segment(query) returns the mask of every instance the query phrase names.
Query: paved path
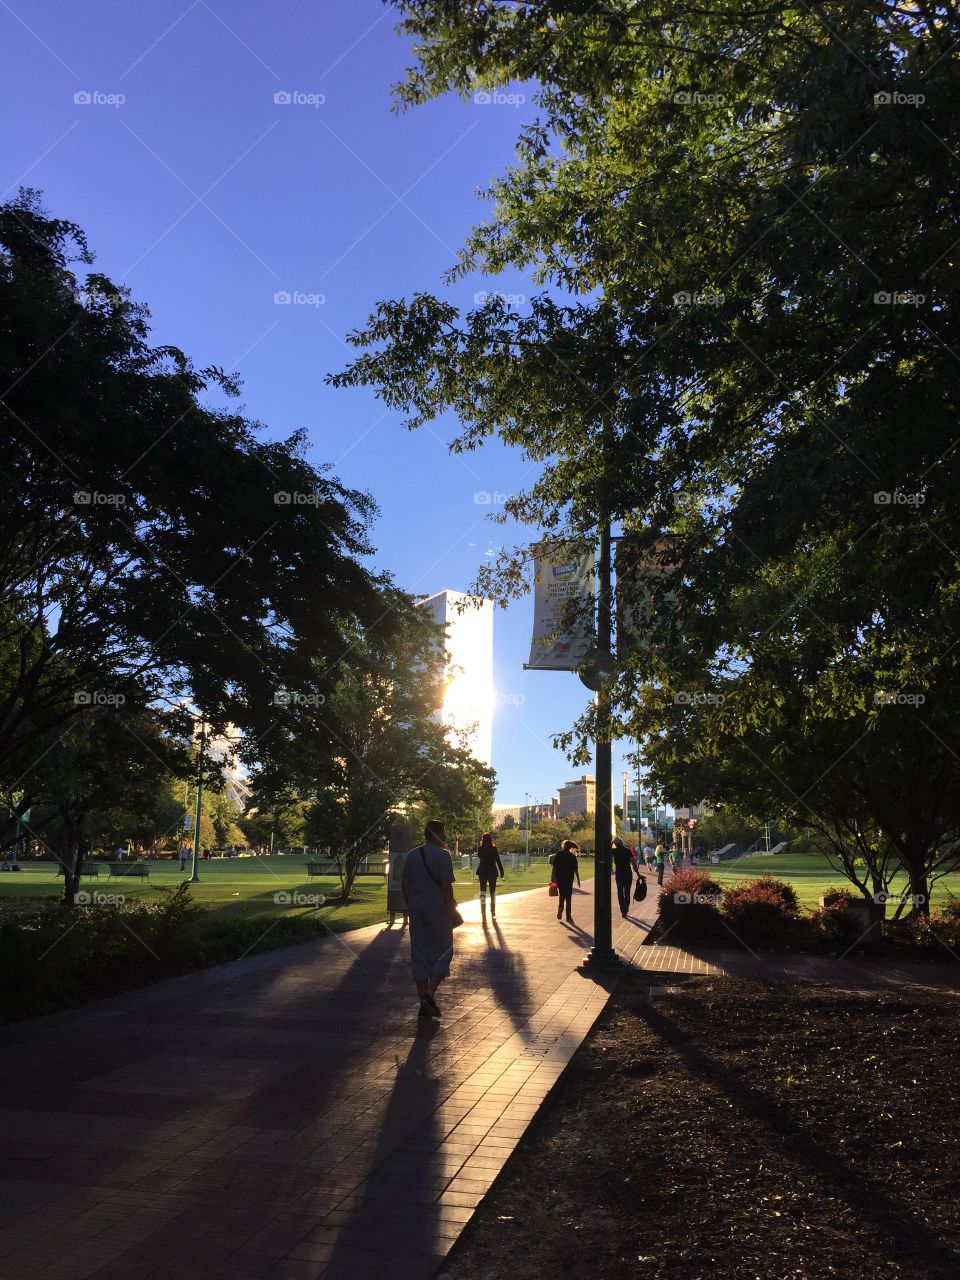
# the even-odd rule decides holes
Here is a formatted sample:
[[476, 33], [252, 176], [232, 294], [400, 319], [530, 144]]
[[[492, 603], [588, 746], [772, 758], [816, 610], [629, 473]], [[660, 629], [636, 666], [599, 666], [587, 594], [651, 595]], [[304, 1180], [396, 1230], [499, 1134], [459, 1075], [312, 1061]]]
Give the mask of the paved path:
[[767, 981], [825, 983], [852, 989], [895, 989], [928, 988], [943, 990], [960, 990], [960, 965], [952, 961], [944, 964], [883, 959], [873, 960], [857, 957], [838, 958], [788, 953], [764, 953], [759, 955], [738, 951], [687, 949], [654, 944], [645, 947], [633, 957], [633, 963], [644, 970], [665, 974], [695, 974], [736, 977]]
[[[432, 1276], [603, 1007], [612, 986], [576, 971], [591, 943], [593, 896], [588, 882], [574, 898], [575, 926], [558, 923], [545, 889], [501, 897], [497, 921], [480, 924], [478, 903], [467, 906], [452, 978], [441, 989], [442, 1023], [417, 1023], [405, 932], [375, 927], [212, 969], [70, 1012], [15, 1025], [0, 1036], [0, 1272], [5, 1280], [202, 1280], [365, 1280], [388, 1268], [391, 1280]], [[636, 957], [657, 908], [653, 893], [643, 905], [643, 920], [616, 920], [615, 943], [627, 960]]]

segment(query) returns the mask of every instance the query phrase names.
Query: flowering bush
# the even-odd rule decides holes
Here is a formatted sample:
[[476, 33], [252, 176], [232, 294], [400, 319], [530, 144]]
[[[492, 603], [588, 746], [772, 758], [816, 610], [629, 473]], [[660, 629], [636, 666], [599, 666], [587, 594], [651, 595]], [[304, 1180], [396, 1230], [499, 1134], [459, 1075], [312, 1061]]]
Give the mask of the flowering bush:
[[854, 893], [851, 889], [841, 886], [830, 886], [824, 892], [822, 896], [824, 903], [823, 909], [843, 908], [847, 903], [858, 901], [861, 895]]
[[913, 953], [921, 952], [932, 960], [947, 962], [960, 958], [960, 900], [951, 894], [945, 903], [931, 913], [929, 917], [909, 916], [896, 921], [888, 922], [884, 929], [884, 937], [894, 951]]
[[792, 914], [797, 914], [799, 910], [799, 904], [796, 891], [791, 884], [775, 878], [767, 873], [741, 887], [757, 891], [761, 889], [766, 890], [780, 899], [786, 911]]
[[727, 891], [723, 900], [722, 917], [735, 937], [746, 946], [783, 947], [794, 941], [794, 925], [798, 911], [796, 895], [792, 887], [767, 875], [737, 886]]
[[722, 932], [718, 908], [724, 890], [722, 885], [711, 877], [709, 871], [689, 868], [676, 870], [661, 888], [659, 899], [659, 920], [671, 929], [671, 940], [678, 942], [682, 940], [717, 941]]

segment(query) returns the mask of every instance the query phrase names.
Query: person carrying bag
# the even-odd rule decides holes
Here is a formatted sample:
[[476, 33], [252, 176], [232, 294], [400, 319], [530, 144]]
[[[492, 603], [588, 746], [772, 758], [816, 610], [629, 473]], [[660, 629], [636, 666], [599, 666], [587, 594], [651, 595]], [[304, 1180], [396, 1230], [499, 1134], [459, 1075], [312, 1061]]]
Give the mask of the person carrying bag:
[[402, 889], [409, 916], [412, 974], [420, 1000], [420, 1017], [440, 1017], [440, 1009], [434, 997], [438, 987], [449, 974], [453, 951], [453, 929], [464, 922], [457, 908], [452, 888], [454, 879], [452, 860], [446, 846], [444, 824], [437, 819], [426, 823], [425, 844], [409, 852], [404, 863]]

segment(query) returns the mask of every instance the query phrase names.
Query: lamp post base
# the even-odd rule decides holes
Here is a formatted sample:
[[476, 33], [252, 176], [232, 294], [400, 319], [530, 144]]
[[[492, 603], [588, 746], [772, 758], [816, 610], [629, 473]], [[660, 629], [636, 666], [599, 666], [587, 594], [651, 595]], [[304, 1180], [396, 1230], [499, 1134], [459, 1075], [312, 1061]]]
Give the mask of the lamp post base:
[[618, 954], [611, 948], [601, 948], [593, 947], [579, 968], [587, 972], [614, 971], [622, 971], [626, 966]]

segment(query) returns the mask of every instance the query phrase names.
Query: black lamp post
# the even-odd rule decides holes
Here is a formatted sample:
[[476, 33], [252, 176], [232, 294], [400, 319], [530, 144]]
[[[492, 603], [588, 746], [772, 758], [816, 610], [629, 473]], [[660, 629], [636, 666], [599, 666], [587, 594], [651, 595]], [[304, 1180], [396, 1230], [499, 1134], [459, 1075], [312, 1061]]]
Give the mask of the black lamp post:
[[581, 676], [585, 684], [596, 692], [595, 776], [596, 782], [595, 835], [595, 901], [594, 944], [582, 966], [589, 971], [619, 969], [622, 963], [612, 945], [611, 872], [612, 818], [612, 778], [611, 705], [608, 681], [613, 672], [612, 639], [611, 531], [609, 515], [605, 513], [600, 525], [597, 573], [597, 639], [595, 651]]

